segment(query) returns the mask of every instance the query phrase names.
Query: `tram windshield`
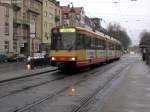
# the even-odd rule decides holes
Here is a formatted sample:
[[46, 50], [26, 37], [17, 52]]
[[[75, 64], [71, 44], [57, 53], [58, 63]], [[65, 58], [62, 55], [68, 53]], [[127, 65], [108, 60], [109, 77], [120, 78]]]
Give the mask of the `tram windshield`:
[[52, 44], [51, 48], [53, 49], [60, 50], [70, 50], [75, 49], [75, 43], [76, 37], [75, 32], [60, 32], [58, 33], [52, 34], [52, 43], [51, 46]]

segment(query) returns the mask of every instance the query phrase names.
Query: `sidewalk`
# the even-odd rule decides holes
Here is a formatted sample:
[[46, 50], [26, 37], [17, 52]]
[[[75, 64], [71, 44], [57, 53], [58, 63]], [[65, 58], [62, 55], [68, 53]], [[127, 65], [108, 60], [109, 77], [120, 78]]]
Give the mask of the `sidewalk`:
[[58, 69], [55, 67], [43, 67], [45, 68], [40, 68], [32, 70], [28, 70], [26, 69], [14, 71], [13, 72], [3, 73], [0, 74], [0, 83], [2, 83], [2, 82], [11, 80], [18, 79], [22, 77], [27, 77], [33, 75], [35, 75], [39, 73], [45, 73], [50, 71], [54, 71]]
[[121, 83], [116, 90], [115, 89], [111, 96], [107, 101], [101, 111], [102, 112], [150, 112], [150, 66], [148, 66], [143, 62], [140, 60], [138, 60], [135, 65], [132, 66], [128, 72], [128, 73], [125, 77], [125, 79]]

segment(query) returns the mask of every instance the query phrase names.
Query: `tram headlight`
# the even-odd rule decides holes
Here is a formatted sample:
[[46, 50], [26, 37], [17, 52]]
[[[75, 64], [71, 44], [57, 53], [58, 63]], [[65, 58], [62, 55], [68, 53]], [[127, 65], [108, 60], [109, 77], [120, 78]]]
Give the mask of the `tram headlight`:
[[76, 61], [76, 58], [75, 57], [71, 57], [71, 61]]
[[51, 60], [54, 61], [57, 59], [55, 57], [51, 57]]

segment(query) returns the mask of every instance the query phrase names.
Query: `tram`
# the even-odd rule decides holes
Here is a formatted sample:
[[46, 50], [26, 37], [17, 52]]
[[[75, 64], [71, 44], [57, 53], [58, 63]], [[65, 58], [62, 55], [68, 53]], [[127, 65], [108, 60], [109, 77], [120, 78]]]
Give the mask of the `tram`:
[[51, 47], [50, 56], [51, 64], [52, 66], [56, 66], [61, 70], [68, 69], [72, 69], [82, 67], [89, 66], [112, 60], [115, 60], [120, 58], [122, 53], [121, 52], [121, 43], [117, 40], [112, 37], [111, 37], [100, 32], [95, 32], [88, 30], [84, 28], [78, 27], [68, 27], [66, 28], [53, 28], [51, 31]]

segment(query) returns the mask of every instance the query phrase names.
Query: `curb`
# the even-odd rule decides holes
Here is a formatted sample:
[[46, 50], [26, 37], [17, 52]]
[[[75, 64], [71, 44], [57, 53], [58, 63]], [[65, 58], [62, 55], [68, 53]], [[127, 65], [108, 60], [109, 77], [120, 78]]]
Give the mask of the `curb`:
[[43, 74], [45, 73], [57, 71], [59, 69], [54, 69], [52, 70], [48, 70], [41, 72], [29, 74], [22, 76], [20, 76], [8, 79], [0, 80], [0, 83], [8, 82], [11, 81], [24, 78], [30, 77]]

